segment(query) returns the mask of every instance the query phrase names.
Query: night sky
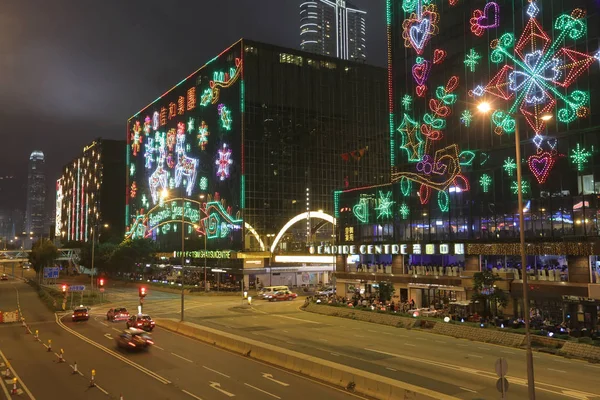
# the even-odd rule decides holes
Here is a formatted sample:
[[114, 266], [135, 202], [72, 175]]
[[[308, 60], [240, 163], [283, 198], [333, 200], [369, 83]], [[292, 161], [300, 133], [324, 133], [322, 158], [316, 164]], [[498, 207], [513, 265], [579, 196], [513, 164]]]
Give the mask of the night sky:
[[[110, 0], [102, 1], [80, 0], [6, 0], [0, 7], [0, 113], [3, 144], [0, 148], [0, 175], [15, 174], [25, 179], [28, 156], [35, 149], [42, 150], [46, 156], [49, 188], [58, 177], [62, 166], [78, 155], [83, 146], [97, 137], [125, 139], [126, 119], [241, 37], [299, 49], [299, 0]], [[384, 66], [386, 61], [385, 0], [353, 0], [354, 4], [367, 11], [367, 55], [369, 63]]]

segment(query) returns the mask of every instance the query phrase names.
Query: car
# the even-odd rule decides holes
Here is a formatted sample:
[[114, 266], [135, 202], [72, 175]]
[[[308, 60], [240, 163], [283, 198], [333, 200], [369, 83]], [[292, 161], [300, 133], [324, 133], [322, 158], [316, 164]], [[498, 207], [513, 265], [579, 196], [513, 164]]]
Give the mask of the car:
[[270, 301], [291, 301], [297, 298], [297, 294], [292, 292], [288, 290], [284, 291], [278, 291], [271, 295], [268, 295], [267, 299]]
[[89, 316], [88, 309], [85, 307], [80, 306], [80, 307], [74, 309], [73, 312], [72, 317], [72, 321], [85, 321], [89, 320]]
[[322, 296], [330, 296], [335, 295], [336, 291], [335, 288], [331, 287], [326, 287], [316, 293], [317, 295]]
[[0, 277], [0, 280], [5, 281], [7, 281], [9, 279], [7, 275], [6, 274], [2, 274]]
[[107, 312], [106, 317], [108, 321], [125, 321], [129, 319], [130, 315], [126, 308], [122, 307], [118, 308], [112, 308]]
[[127, 328], [135, 328], [142, 329], [146, 331], [151, 331], [155, 328], [155, 323], [148, 314], [139, 314], [130, 317], [127, 321]]
[[146, 332], [140, 329], [134, 328], [129, 328], [125, 330], [115, 338], [118, 347], [124, 348], [132, 350], [148, 350], [150, 346], [154, 344], [152, 337]]

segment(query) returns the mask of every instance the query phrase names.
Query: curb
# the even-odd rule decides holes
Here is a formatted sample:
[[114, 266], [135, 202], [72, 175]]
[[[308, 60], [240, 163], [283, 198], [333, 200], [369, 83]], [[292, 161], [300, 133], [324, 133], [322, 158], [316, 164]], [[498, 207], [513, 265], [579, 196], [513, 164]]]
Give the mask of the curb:
[[245, 356], [271, 364], [292, 371], [297, 372], [338, 387], [348, 388], [352, 387], [355, 392], [381, 400], [405, 399], [422, 400], [458, 400], [458, 398], [416, 386], [400, 381], [325, 360], [225, 332], [191, 323], [177, 321], [172, 319], [155, 318], [157, 326]]

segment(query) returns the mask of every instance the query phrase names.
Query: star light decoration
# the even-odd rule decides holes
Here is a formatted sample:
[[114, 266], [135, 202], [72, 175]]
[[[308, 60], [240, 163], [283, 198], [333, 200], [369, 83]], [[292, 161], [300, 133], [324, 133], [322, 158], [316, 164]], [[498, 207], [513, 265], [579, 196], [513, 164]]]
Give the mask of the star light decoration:
[[208, 181], [207, 177], [201, 177], [199, 181], [199, 186], [201, 190], [207, 190], [208, 188]]
[[145, 194], [143, 194], [141, 198], [141, 203], [143, 207], [147, 209], [149, 206], [149, 202]]
[[545, 121], [540, 117], [553, 111], [559, 100], [562, 106], [557, 112], [557, 118], [560, 122], [569, 123], [588, 114], [587, 104], [589, 99], [589, 94], [580, 90], [565, 91], [595, 62], [596, 57], [561, 46], [567, 38], [574, 41], [586, 35], [585, 12], [577, 8], [569, 15], [563, 14], [556, 19], [554, 25], [556, 32], [553, 36], [555, 41], [544, 31], [536, 19], [539, 9], [534, 1], [530, 1], [527, 11], [529, 19], [520, 38], [516, 40], [514, 34], [506, 33], [492, 43], [491, 61], [495, 63], [505, 63], [486, 86], [478, 86], [471, 93], [476, 96], [482, 96], [485, 92], [510, 102], [507, 114], [510, 115], [521, 112], [534, 132], [539, 135], [545, 128]]
[[218, 114], [220, 115], [221, 123], [222, 127], [226, 130], [231, 130], [232, 125], [232, 121], [231, 112], [224, 104], [220, 104], [218, 107]]
[[504, 162], [503, 168], [507, 173], [509, 176], [513, 176], [515, 171], [517, 167], [517, 165], [515, 161], [512, 157], [507, 157]]
[[461, 121], [465, 126], [465, 127], [469, 127], [471, 123], [473, 118], [472, 113], [468, 110], [464, 110], [461, 115], [460, 119]]
[[195, 123], [194, 118], [190, 117], [187, 124], [187, 132], [190, 133], [194, 131], [194, 127]]
[[205, 150], [206, 146], [208, 143], [208, 135], [210, 134], [208, 130], [208, 126], [205, 121], [202, 121], [201, 124], [198, 129], [198, 136], [197, 134], [198, 144], [202, 150]]
[[488, 193], [489, 192], [489, 188], [492, 183], [492, 179], [490, 176], [490, 175], [484, 173], [481, 177], [479, 181], [480, 184], [484, 193]]
[[132, 163], [130, 166], [130, 176], [134, 176], [135, 174], [136, 169], [135, 164]]
[[[522, 190], [522, 194], [524, 195], [529, 193], [530, 186], [528, 181], [522, 180], [521, 183]], [[518, 183], [517, 181], [513, 181], [511, 185], [511, 189], [514, 195], [518, 194]]]
[[230, 177], [230, 165], [234, 162], [231, 159], [232, 152], [231, 149], [227, 148], [227, 144], [223, 144], [222, 149], [218, 150], [219, 156], [215, 163], [218, 166], [217, 177], [222, 181]]
[[418, 123], [410, 118], [407, 114], [404, 114], [403, 120], [398, 129], [402, 136], [402, 143], [400, 147], [407, 152], [409, 161], [413, 162], [417, 162], [421, 160], [423, 152], [424, 142], [419, 132]]
[[388, 218], [392, 216], [392, 207], [395, 201], [391, 200], [392, 192], [390, 191], [386, 192], [385, 194], [381, 191], [379, 191], [379, 195], [378, 204], [374, 209], [378, 211], [377, 218]]
[[406, 110], [410, 110], [412, 101], [412, 97], [410, 95], [406, 94], [405, 94], [402, 99], [402, 105], [405, 111]]
[[399, 208], [399, 212], [404, 220], [406, 220], [408, 217], [410, 213], [410, 210], [406, 203], [402, 203], [400, 207]]
[[464, 62], [464, 63], [471, 72], [475, 72], [475, 67], [479, 64], [479, 60], [483, 57], [478, 53], [476, 52], [474, 48], [471, 48], [469, 52], [466, 56]]
[[576, 148], [572, 150], [570, 157], [573, 164], [577, 166], [577, 171], [582, 171], [592, 155], [592, 153], [584, 148], [581, 147], [579, 143], [577, 143]]

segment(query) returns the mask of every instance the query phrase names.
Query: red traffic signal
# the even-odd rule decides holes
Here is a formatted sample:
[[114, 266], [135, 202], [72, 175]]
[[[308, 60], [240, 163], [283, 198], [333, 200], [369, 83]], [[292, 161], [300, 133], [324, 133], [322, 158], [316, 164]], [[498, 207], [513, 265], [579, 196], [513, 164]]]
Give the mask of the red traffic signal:
[[145, 297], [147, 295], [147, 291], [146, 287], [140, 287], [139, 290], [139, 296], [141, 297]]
[[99, 286], [100, 287], [104, 287], [105, 282], [104, 278], [100, 278], [98, 282]]
[[63, 284], [62, 287], [62, 292], [65, 293], [67, 292], [68, 286], [69, 285]]

